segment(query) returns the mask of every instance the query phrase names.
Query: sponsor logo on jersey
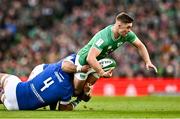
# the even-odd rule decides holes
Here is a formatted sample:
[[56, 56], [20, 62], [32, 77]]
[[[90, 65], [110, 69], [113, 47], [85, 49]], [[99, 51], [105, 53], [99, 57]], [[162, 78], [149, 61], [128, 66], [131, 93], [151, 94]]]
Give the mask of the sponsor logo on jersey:
[[108, 50], [113, 48], [112, 47], [112, 46], [108, 46]]
[[98, 47], [102, 45], [104, 41], [102, 40], [104, 39], [99, 39], [99, 41], [98, 39], [96, 43], [95, 43]]

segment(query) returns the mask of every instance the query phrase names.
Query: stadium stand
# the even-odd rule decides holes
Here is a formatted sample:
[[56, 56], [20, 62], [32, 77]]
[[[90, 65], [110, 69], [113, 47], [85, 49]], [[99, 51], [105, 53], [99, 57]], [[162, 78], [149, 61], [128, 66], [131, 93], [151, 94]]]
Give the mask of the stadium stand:
[[158, 75], [155, 75], [154, 72], [144, 70], [144, 64], [142, 60], [134, 50], [136, 49], [127, 44], [121, 48], [111, 56], [117, 61], [118, 65], [114, 73], [114, 76], [127, 77], [180, 77], [180, 49], [180, 26], [180, 0], [125, 0], [127, 1], [114, 0], [69, 0], [0, 0], [0, 72], [4, 72], [14, 74], [21, 76], [28, 76], [34, 66], [43, 62], [51, 63], [60, 59], [73, 52], [77, 52], [83, 45], [87, 43], [94, 34], [101, 29], [106, 26], [113, 23], [115, 15], [120, 11], [128, 11], [135, 19], [134, 27], [133, 30], [138, 36], [147, 46], [152, 60], [157, 66], [159, 71]]

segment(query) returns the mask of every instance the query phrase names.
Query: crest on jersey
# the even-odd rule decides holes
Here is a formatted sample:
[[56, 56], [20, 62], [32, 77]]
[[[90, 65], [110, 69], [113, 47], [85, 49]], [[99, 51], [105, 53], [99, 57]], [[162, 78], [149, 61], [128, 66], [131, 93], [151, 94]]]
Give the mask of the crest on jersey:
[[112, 47], [112, 46], [108, 46], [108, 50], [113, 48]]
[[118, 47], [123, 44], [123, 42], [119, 42], [118, 44], [117, 42], [117, 47]]

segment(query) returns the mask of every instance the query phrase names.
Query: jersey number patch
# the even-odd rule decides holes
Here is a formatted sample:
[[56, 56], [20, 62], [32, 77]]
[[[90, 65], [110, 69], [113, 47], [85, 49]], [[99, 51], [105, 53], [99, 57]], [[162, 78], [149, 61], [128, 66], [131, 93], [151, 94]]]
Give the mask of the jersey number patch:
[[50, 76], [49, 78], [44, 81], [43, 80], [44, 85], [41, 89], [41, 93], [42, 92], [47, 88], [50, 88], [48, 87], [54, 83], [54, 82]]

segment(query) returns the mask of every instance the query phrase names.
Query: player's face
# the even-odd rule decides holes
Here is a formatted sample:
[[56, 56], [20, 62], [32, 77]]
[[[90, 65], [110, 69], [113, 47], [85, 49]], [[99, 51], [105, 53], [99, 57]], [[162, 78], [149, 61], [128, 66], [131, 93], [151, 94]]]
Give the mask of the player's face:
[[130, 33], [130, 31], [132, 27], [132, 23], [123, 23], [119, 21], [118, 21], [114, 24], [116, 24], [117, 31], [120, 35], [125, 36], [126, 36], [129, 31]]

